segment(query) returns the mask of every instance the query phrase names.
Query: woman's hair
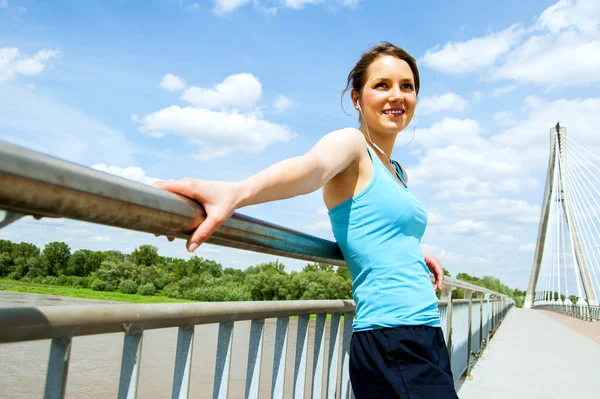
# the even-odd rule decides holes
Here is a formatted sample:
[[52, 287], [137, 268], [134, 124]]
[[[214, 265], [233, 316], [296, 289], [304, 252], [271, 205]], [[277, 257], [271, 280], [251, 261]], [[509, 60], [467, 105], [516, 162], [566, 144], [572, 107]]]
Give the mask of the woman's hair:
[[350, 90], [356, 91], [360, 97], [363, 87], [365, 86], [368, 74], [368, 68], [372, 62], [382, 55], [390, 55], [407, 62], [413, 74], [416, 94], [418, 95], [420, 84], [419, 74], [416, 61], [412, 56], [402, 49], [388, 42], [382, 42], [365, 52], [348, 75], [347, 84], [342, 93], [342, 101], [344, 95]]

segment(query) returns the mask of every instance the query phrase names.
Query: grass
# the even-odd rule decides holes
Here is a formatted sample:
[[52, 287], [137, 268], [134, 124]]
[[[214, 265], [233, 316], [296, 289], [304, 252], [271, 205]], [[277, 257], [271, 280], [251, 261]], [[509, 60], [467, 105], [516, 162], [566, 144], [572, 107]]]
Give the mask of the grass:
[[90, 289], [73, 287], [41, 284], [29, 283], [6, 279], [0, 279], [0, 291], [10, 291], [71, 297], [125, 302], [142, 303], [164, 303], [187, 302], [193, 302], [189, 300], [172, 298], [160, 295], [150, 296], [145, 296], [134, 294], [125, 294], [118, 292], [111, 292], [95, 291]]
[[[8, 291], [71, 297], [80, 298], [126, 302], [139, 303], [169, 303], [196, 302], [189, 300], [172, 298], [160, 295], [150, 296], [145, 296], [134, 294], [125, 294], [118, 292], [111, 292], [95, 291], [90, 289], [65, 286], [49, 285], [24, 282], [2, 278], [0, 278], [0, 291]], [[311, 314], [309, 319], [317, 319], [316, 314]], [[331, 314], [327, 314], [327, 320], [331, 320]], [[340, 319], [344, 320], [344, 314]], [[293, 316], [290, 318], [295, 318], [298, 316]]]

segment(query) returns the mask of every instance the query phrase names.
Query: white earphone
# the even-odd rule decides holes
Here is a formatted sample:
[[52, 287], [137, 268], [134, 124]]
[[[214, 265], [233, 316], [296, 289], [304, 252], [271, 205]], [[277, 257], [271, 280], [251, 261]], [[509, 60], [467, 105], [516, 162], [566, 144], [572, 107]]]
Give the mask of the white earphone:
[[[357, 108], [362, 117], [363, 120], [366, 128], [367, 137], [369, 141], [375, 148], [381, 152], [390, 164], [392, 164], [391, 160], [383, 150], [373, 142], [370, 136], [369, 129], [368, 125], [362, 113], [362, 110], [360, 105], [360, 101], [357, 100]], [[405, 146], [409, 144], [414, 140], [416, 127], [413, 130], [413, 134], [411, 140], [407, 143], [401, 146], [399, 147], [401, 147]], [[405, 185], [404, 181], [401, 183]]]

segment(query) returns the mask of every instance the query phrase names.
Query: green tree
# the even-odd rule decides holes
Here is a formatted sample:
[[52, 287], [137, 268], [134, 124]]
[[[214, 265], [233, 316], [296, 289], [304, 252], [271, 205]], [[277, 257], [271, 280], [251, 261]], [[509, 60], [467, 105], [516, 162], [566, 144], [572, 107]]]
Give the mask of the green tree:
[[13, 243], [12, 251], [12, 255], [13, 259], [20, 257], [27, 259], [34, 257], [38, 257], [40, 254], [40, 249], [35, 245], [28, 243], [22, 242], [20, 243]]
[[46, 259], [46, 266], [45, 264], [46, 275], [55, 276], [66, 274], [68, 263], [71, 256], [70, 247], [63, 242], [49, 242], [44, 248], [43, 253]]
[[87, 254], [88, 250], [78, 250], [73, 253], [69, 259], [67, 269], [67, 274], [74, 276], [86, 276], [86, 268]]
[[158, 248], [154, 246], [150, 245], [141, 245], [133, 251], [131, 255], [133, 262], [138, 265], [148, 267], [157, 264], [159, 259]]

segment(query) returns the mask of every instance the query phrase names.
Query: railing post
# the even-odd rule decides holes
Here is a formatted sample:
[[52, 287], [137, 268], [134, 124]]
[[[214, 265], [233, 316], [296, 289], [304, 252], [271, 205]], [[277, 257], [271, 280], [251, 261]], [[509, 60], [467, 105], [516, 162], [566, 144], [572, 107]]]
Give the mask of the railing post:
[[189, 394], [189, 388], [191, 368], [193, 350], [194, 326], [183, 326], [178, 328], [178, 335], [174, 373], [172, 395], [172, 399], [187, 399]]
[[452, 296], [452, 292], [454, 288], [448, 285], [443, 285], [441, 292], [441, 296], [446, 299], [447, 303], [446, 314], [446, 333], [447, 331], [446, 343], [449, 354], [450, 361], [452, 357]]
[[351, 394], [349, 372], [349, 352], [352, 335], [352, 326], [353, 322], [354, 312], [346, 312], [344, 315], [343, 333], [342, 354], [342, 369], [341, 380], [340, 399], [349, 399]]
[[326, 395], [327, 399], [335, 399], [337, 395], [338, 365], [339, 355], [340, 325], [341, 313], [335, 313], [331, 315], [329, 342], [328, 366], [327, 377], [327, 391]]
[[264, 323], [264, 319], [257, 319], [251, 321], [250, 335], [249, 340], [248, 362], [247, 366], [245, 399], [258, 399], [261, 368], [262, 352]]
[[297, 338], [296, 347], [295, 364], [293, 390], [293, 399], [303, 399], [305, 391], [305, 377], [306, 371], [309, 325], [310, 315], [303, 315], [298, 318]]
[[473, 291], [465, 288], [464, 293], [466, 299], [467, 297], [469, 302], [468, 305], [468, 333], [467, 358], [468, 360], [466, 374], [467, 378], [470, 377], [471, 367], [472, 340], [472, 299]]
[[286, 355], [288, 331], [289, 317], [282, 317], [277, 318], [275, 344], [272, 381], [271, 398], [279, 399], [283, 398], [285, 377]]
[[325, 314], [318, 314], [316, 322], [315, 331], [313, 359], [313, 365], [311, 389], [311, 398], [322, 398], [322, 393], [323, 369], [324, 365], [324, 351], [325, 331], [325, 327], [327, 315]]
[[143, 337], [143, 331], [137, 332], [127, 332], [125, 335], [124, 340], [119, 388], [118, 395], [118, 399], [132, 399], [136, 397], [141, 357]]
[[214, 382], [213, 395], [213, 399], [226, 399], [228, 396], [229, 381], [231, 357], [233, 336], [234, 322], [224, 322], [219, 324], [217, 347]]
[[45, 390], [44, 399], [61, 399], [64, 397], [68, 372], [72, 337], [64, 337], [62, 338], [56, 338], [52, 339], [51, 347], [48, 365]]
[[479, 300], [479, 353], [481, 354], [483, 351], [483, 344], [484, 346], [483, 339], [483, 304], [484, 294], [481, 292], [477, 292], [477, 297]]

